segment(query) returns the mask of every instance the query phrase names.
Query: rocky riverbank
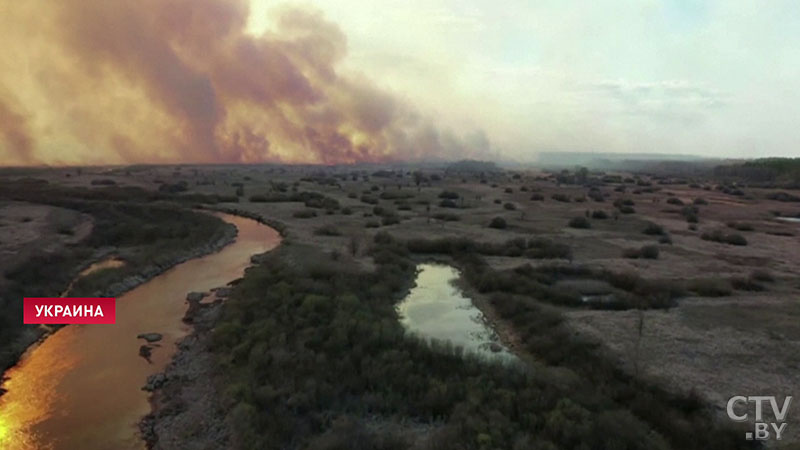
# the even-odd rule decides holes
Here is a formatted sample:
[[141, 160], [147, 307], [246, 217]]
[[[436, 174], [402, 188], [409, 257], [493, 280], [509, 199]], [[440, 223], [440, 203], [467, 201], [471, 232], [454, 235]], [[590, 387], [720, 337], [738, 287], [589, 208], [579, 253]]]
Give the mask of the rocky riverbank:
[[[234, 241], [237, 235], [237, 228], [231, 224], [225, 224], [223, 231], [217, 240], [182, 252], [166, 262], [144, 266], [135, 274], [127, 277], [109, 286], [103, 290], [93, 292], [89, 297], [117, 297], [161, 274], [173, 267], [188, 260], [216, 252]], [[45, 339], [62, 327], [60, 326], [31, 328], [12, 344], [7, 347], [9, 352], [15, 355], [14, 361], [18, 361], [27, 349]], [[14, 362], [3, 369], [3, 373], [0, 377], [0, 385], [5, 379], [5, 370], [13, 366]], [[108, 252], [98, 254], [98, 260], [108, 255]], [[4, 395], [4, 390], [0, 387], [0, 396]]]
[[129, 276], [120, 281], [113, 284], [103, 290], [94, 292], [91, 296], [96, 297], [117, 297], [141, 284], [142, 284], [159, 275], [171, 268], [185, 261], [207, 255], [218, 251], [229, 244], [234, 241], [237, 235], [237, 230], [235, 226], [231, 224], [225, 224], [224, 230], [221, 236], [216, 241], [205, 244], [182, 253], [174, 258], [166, 262], [158, 264], [151, 264], [142, 268], [137, 274]]
[[139, 422], [140, 431], [148, 449], [169, 449], [180, 448], [188, 450], [214, 448], [227, 448], [230, 437], [230, 431], [225, 420], [225, 414], [220, 407], [214, 382], [213, 365], [213, 356], [209, 350], [212, 329], [221, 311], [221, 299], [208, 303], [200, 303], [188, 297], [192, 306], [183, 321], [193, 324], [193, 332], [178, 342], [178, 351], [163, 373], [151, 375], [142, 389], [152, 392], [151, 402], [152, 411]]

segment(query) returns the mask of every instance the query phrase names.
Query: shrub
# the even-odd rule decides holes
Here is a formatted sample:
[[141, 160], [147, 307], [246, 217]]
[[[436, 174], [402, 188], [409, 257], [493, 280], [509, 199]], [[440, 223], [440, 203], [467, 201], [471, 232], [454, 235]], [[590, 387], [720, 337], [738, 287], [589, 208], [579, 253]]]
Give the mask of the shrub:
[[754, 228], [751, 224], [742, 222], [728, 222], [726, 225], [730, 228], [734, 229], [738, 231], [752, 231], [755, 229]]
[[443, 199], [439, 204], [440, 207], [447, 208], [457, 208], [457, 205], [453, 200], [449, 199]]
[[729, 234], [731, 235], [726, 235], [725, 240], [726, 243], [732, 245], [741, 246], [745, 246], [749, 243], [748, 242], [742, 235], [736, 234]]
[[673, 242], [671, 236], [668, 234], [664, 234], [659, 238], [658, 242], [662, 244], [666, 244], [671, 245]]
[[458, 221], [461, 219], [458, 215], [450, 213], [438, 213], [431, 216], [434, 218], [438, 220], [447, 221]]
[[710, 232], [706, 232], [701, 235], [701, 239], [716, 242], [728, 244], [730, 245], [745, 246], [748, 244], [747, 240], [742, 236], [738, 234], [726, 234], [719, 230], [715, 230]]
[[501, 229], [505, 229], [507, 226], [506, 220], [501, 217], [496, 217], [491, 220], [491, 221], [489, 225], [490, 228]]
[[409, 191], [397, 190], [390, 191], [386, 191], [382, 192], [379, 196], [380, 199], [389, 200], [404, 200], [409, 199], [414, 197], [413, 193]]
[[603, 193], [599, 190], [593, 189], [588, 192], [587, 196], [596, 202], [604, 202], [605, 200]]
[[622, 255], [625, 258], [632, 259], [636, 259], [640, 257], [639, 249], [632, 248], [628, 248], [623, 250]]
[[568, 245], [544, 239], [533, 239], [528, 242], [528, 247], [525, 253], [526, 257], [534, 259], [549, 259], [554, 258], [571, 259], [572, 255], [571, 249]]
[[619, 209], [620, 213], [625, 214], [633, 214], [635, 213], [635, 209], [633, 207], [629, 206], [621, 206]]
[[516, 205], [510, 202], [508, 202], [503, 205], [505, 210], [512, 210], [510, 211], [516, 210]]
[[691, 281], [688, 286], [688, 289], [701, 296], [712, 297], [718, 297], [727, 296], [732, 294], [732, 288], [730, 284], [727, 280], [719, 279], [697, 279]]
[[582, 216], [572, 218], [568, 223], [568, 226], [572, 228], [581, 229], [586, 229], [591, 228], [591, 224], [589, 220]]
[[542, 201], [544, 200], [544, 196], [542, 194], [538, 193], [534, 193], [530, 198], [530, 200], [535, 201]]
[[392, 225], [396, 224], [400, 222], [400, 217], [394, 214], [387, 214], [389, 215], [384, 215], [381, 219], [381, 224], [385, 226]]
[[374, 220], [370, 220], [365, 223], [365, 227], [368, 228], [376, 228], [380, 227], [380, 223], [378, 221]]
[[564, 194], [556, 193], [551, 196], [552, 199], [557, 201], [566, 203], [571, 201], [570, 197]]
[[767, 195], [766, 198], [768, 199], [775, 200], [783, 202], [800, 202], [800, 197], [784, 192], [775, 192]]
[[328, 224], [317, 228], [314, 230], [314, 234], [320, 236], [340, 236], [341, 232], [334, 226], [330, 224]]
[[700, 197], [696, 198], [695, 198], [693, 202], [694, 205], [706, 205], [709, 203], [704, 198]]
[[738, 290], [747, 291], [763, 291], [767, 289], [755, 280], [751, 278], [745, 277], [733, 277], [730, 281], [733, 288]]
[[698, 215], [699, 209], [695, 206], [686, 206], [682, 208], [681, 213], [684, 217], [688, 223], [698, 223], [699, 221]]
[[505, 188], [504, 192], [508, 194], [509, 194], [513, 193], [513, 189], [509, 187], [507, 188]]
[[316, 211], [312, 210], [299, 210], [301, 211], [296, 211], [293, 213], [293, 217], [296, 218], [302, 218], [300, 219], [311, 218], [316, 217], [317, 215]]
[[394, 242], [394, 237], [389, 233], [385, 231], [381, 231], [377, 233], [376, 234], [374, 238], [374, 243], [383, 245], [390, 244]]
[[666, 234], [664, 229], [661, 225], [651, 222], [649, 222], [643, 231], [644, 234], [651, 235], [662, 235]]
[[445, 199], [454, 200], [459, 198], [459, 194], [455, 192], [449, 191], [443, 191], [437, 196], [441, 199]]
[[373, 196], [364, 194], [360, 198], [360, 199], [363, 203], [375, 205], [378, 204], [379, 200]]
[[73, 235], [74, 233], [73, 229], [70, 227], [65, 225], [63, 226], [59, 226], [57, 230], [58, 233], [64, 235]]
[[659, 255], [659, 248], [655, 245], [645, 245], [640, 250], [640, 257], [646, 259], [658, 259]]
[[675, 197], [671, 197], [667, 199], [666, 203], [674, 205], [684, 205], [684, 202], [679, 199], [680, 198]]
[[623, 255], [625, 258], [636, 259], [640, 258], [647, 259], [658, 259], [659, 253], [659, 248], [654, 245], [647, 245], [637, 249], [627, 249], [623, 251]]
[[752, 279], [763, 282], [771, 282], [775, 281], [774, 277], [769, 271], [762, 269], [757, 269], [752, 272], [750, 276]]
[[600, 210], [596, 210], [591, 213], [592, 220], [593, 219], [604, 220], [609, 218], [608, 214], [604, 211]]

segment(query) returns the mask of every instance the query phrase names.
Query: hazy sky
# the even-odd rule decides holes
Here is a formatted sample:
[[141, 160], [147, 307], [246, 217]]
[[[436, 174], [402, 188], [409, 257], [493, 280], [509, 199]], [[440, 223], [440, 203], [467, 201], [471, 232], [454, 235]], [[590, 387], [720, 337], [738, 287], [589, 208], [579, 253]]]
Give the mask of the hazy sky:
[[[317, 0], [306, 4], [319, 8], [342, 29], [348, 40], [348, 55], [342, 63], [347, 70], [365, 73], [377, 84], [407, 98], [447, 126], [484, 128], [495, 150], [508, 158], [526, 159], [534, 151], [549, 149], [688, 153], [718, 156], [754, 157], [764, 155], [800, 156], [800, 2], [793, 0], [599, 0], [583, 1], [549, 0], [525, 1], [453, 0], [404, 1], [398, 0]], [[268, 27], [267, 13], [276, 2], [269, 0], [252, 0], [250, 28], [255, 31]]]
[[533, 162], [537, 152], [560, 150], [578, 151], [679, 153], [733, 157], [800, 156], [800, 0], [583, 0], [494, 1], [482, 0], [315, 0], [303, 3], [261, 0], [27, 0], [1, 2], [0, 16], [0, 165], [204, 162], [254, 162], [337, 163], [471, 157]]

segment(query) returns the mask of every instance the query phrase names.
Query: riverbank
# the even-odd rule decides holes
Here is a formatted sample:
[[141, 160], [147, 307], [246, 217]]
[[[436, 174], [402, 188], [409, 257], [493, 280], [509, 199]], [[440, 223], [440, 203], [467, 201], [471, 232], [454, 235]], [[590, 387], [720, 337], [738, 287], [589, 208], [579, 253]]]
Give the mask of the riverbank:
[[[149, 264], [102, 290], [95, 291], [85, 296], [92, 297], [118, 297], [183, 262], [219, 251], [237, 238], [237, 228], [231, 224], [225, 223], [221, 228], [220, 236], [216, 240], [174, 255], [172, 258]], [[2, 368], [2, 373], [0, 377], [0, 397], [6, 392], [2, 387], [6, 380], [6, 373], [17, 365], [24, 355], [64, 326], [52, 326], [46, 328], [42, 327], [26, 329], [21, 337], [10, 346], [7, 350], [13, 357], [7, 366]], [[108, 256], [108, 252], [104, 252], [94, 259], [82, 265], [76, 272]]]
[[[221, 409], [214, 381], [213, 365], [213, 355], [210, 350], [211, 331], [221, 312], [222, 306], [221, 301], [205, 304], [191, 316], [193, 331], [177, 343], [178, 350], [163, 372], [149, 377], [146, 384], [142, 389], [152, 392], [150, 400], [151, 412], [141, 419], [138, 426], [142, 437], [148, 449], [161, 449], [226, 448], [231, 434], [225, 419], [226, 412]], [[192, 435], [191, 446], [187, 441], [186, 434]]]

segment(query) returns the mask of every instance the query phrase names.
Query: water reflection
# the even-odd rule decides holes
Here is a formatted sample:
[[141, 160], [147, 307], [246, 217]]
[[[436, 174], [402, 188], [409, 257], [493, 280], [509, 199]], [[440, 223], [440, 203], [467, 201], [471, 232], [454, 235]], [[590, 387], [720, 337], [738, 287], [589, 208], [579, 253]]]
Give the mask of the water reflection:
[[[136, 427], [138, 420], [150, 410], [148, 396], [141, 388], [148, 375], [162, 371], [174, 353], [174, 343], [188, 332], [181, 320], [186, 310], [185, 297], [188, 291], [206, 291], [240, 277], [250, 262], [250, 256], [274, 248], [280, 241], [277, 232], [252, 220], [228, 215], [219, 215], [223, 219], [236, 225], [239, 231], [236, 241], [217, 253], [185, 262], [116, 299], [117, 323], [113, 325], [74, 325], [63, 328], [37, 346], [29, 350], [16, 367], [7, 372], [8, 379], [2, 387], [9, 391], [0, 398], [0, 448], [14, 450], [53, 449], [140, 449], [144, 447]], [[154, 349], [150, 363], [139, 356], [138, 349], [142, 342], [135, 337], [146, 332], [160, 332], [164, 337], [160, 347]]]
[[471, 352], [494, 359], [509, 360], [516, 358], [499, 341], [497, 335], [486, 322], [483, 315], [472, 303], [470, 299], [464, 296], [454, 283], [459, 277], [458, 271], [451, 266], [435, 264], [420, 264], [418, 268], [418, 273], [415, 286], [404, 300], [398, 305], [401, 321], [410, 331], [424, 337], [441, 341], [449, 341], [454, 346], [463, 348], [465, 352]]
[[78, 275], [69, 285], [61, 296], [64, 297], [68, 296], [75, 283], [84, 277], [91, 274], [102, 270], [118, 268], [126, 265], [125, 261], [116, 257], [111, 257], [104, 260], [92, 264], [78, 274]]

